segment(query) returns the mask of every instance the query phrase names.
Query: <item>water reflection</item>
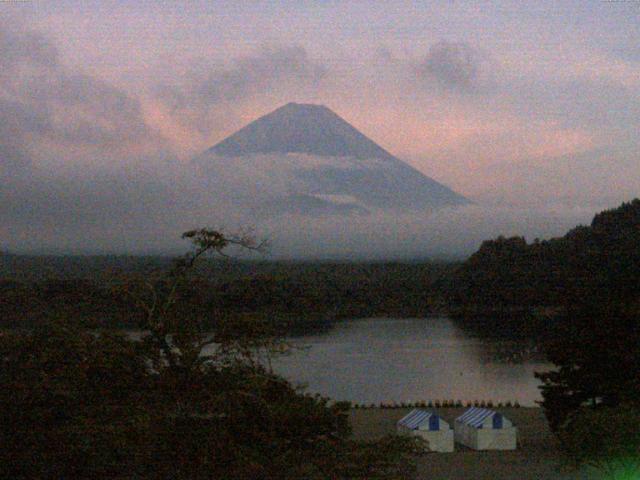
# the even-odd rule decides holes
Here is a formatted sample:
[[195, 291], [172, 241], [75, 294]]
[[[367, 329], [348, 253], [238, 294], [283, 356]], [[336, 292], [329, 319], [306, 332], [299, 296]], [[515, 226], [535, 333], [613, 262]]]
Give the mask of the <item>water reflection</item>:
[[309, 390], [338, 399], [364, 403], [395, 402], [451, 399], [465, 402], [474, 400], [517, 401], [524, 405], [533, 405], [540, 397], [534, 372], [549, 368], [532, 345], [523, 340], [481, 338], [466, 331], [447, 318], [423, 319], [368, 319], [343, 321], [327, 333], [310, 335], [291, 339], [292, 343], [311, 347], [275, 360], [274, 369], [294, 381], [307, 384]]

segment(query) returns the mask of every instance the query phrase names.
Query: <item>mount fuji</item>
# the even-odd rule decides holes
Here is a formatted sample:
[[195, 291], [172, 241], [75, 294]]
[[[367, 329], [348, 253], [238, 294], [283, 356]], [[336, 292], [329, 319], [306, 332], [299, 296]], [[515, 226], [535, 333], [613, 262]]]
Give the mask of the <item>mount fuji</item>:
[[194, 159], [210, 188], [235, 202], [239, 202], [261, 217], [291, 213], [305, 215], [366, 214], [373, 211], [420, 211], [471, 203], [467, 199], [403, 162], [368, 138], [325, 106], [290, 103], [252, 122]]

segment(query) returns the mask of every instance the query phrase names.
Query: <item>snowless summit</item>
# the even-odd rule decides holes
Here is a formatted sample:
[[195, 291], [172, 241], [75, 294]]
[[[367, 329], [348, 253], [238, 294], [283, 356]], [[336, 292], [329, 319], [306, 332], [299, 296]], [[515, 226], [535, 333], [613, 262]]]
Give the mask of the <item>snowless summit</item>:
[[254, 121], [215, 146], [210, 150], [219, 155], [238, 156], [257, 153], [303, 153], [331, 157], [352, 157], [360, 159], [371, 158], [393, 160], [393, 156], [368, 138], [328, 108], [321, 105], [289, 103]]
[[254, 121], [203, 153], [198, 159], [199, 163], [206, 166], [207, 175], [220, 191], [227, 189], [237, 198], [244, 197], [265, 215], [293, 213], [307, 215], [367, 213], [373, 210], [429, 210], [449, 205], [459, 205], [469, 203], [467, 199], [403, 162], [368, 138], [328, 108], [320, 105], [289, 103]]

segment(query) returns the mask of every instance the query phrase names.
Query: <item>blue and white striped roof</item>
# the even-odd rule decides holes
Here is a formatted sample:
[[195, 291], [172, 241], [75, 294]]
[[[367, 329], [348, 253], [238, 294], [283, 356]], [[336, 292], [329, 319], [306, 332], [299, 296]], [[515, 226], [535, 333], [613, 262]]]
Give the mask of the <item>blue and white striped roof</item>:
[[469, 425], [476, 428], [482, 428], [482, 427], [486, 419], [493, 418], [493, 428], [502, 428], [502, 415], [494, 411], [487, 409], [475, 407], [471, 407], [466, 412], [456, 419], [456, 421]]
[[413, 430], [419, 429], [419, 427], [429, 421], [429, 430], [439, 430], [439, 417], [433, 413], [428, 411], [417, 409], [415, 409], [398, 421], [398, 424]]

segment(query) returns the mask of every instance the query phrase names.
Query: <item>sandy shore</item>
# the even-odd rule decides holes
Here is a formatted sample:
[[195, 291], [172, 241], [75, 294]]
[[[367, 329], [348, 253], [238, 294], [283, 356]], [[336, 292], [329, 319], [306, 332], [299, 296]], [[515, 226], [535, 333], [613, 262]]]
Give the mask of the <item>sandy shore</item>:
[[[499, 480], [508, 479], [535, 480], [539, 479], [564, 480], [590, 479], [595, 478], [582, 471], [573, 471], [563, 466], [562, 458], [555, 439], [549, 429], [541, 408], [496, 408], [518, 427], [518, 449], [514, 451], [493, 451], [477, 452], [456, 444], [454, 453], [429, 453], [418, 459], [418, 479], [440, 480], [475, 479]], [[350, 418], [356, 438], [369, 439], [395, 432], [395, 422], [412, 409], [376, 409], [352, 410]], [[453, 420], [463, 412], [464, 408], [433, 409], [453, 426]]]

